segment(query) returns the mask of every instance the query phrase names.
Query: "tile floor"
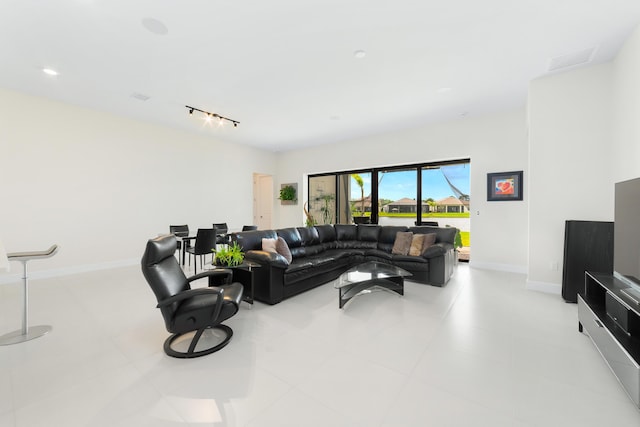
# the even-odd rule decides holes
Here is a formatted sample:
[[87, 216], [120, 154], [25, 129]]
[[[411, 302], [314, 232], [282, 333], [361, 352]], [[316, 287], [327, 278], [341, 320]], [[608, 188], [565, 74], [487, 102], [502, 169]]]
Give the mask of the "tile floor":
[[[0, 425], [12, 427], [43, 426], [324, 426], [581, 426], [640, 426], [640, 413], [627, 397], [586, 335], [577, 332], [577, 305], [564, 303], [559, 296], [525, 290], [525, 279], [522, 275], [476, 270], [462, 263], [446, 288], [440, 288], [407, 282], [404, 297], [382, 292], [357, 297], [341, 311], [337, 305], [337, 291], [328, 284], [272, 307], [258, 303], [251, 309], [244, 303], [240, 313], [226, 323], [236, 332], [230, 344], [220, 352], [194, 360], [169, 359], [161, 349], [167, 335], [153, 295], [136, 267], [31, 281], [31, 324], [52, 324], [52, 334], [20, 345], [0, 347]], [[0, 334], [20, 328], [20, 283], [0, 286]]]

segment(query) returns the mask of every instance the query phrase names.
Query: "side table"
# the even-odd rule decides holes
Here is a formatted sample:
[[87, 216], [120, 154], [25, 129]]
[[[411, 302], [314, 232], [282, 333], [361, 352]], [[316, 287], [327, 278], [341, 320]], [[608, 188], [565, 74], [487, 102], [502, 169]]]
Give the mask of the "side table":
[[[252, 306], [254, 302], [254, 274], [256, 269], [262, 266], [258, 263], [245, 260], [243, 263], [236, 266], [213, 266], [213, 269], [218, 268], [222, 268], [232, 270], [233, 274], [233, 281], [241, 283], [244, 287], [243, 300]], [[209, 277], [209, 286], [214, 286], [218, 285], [213, 277]]]

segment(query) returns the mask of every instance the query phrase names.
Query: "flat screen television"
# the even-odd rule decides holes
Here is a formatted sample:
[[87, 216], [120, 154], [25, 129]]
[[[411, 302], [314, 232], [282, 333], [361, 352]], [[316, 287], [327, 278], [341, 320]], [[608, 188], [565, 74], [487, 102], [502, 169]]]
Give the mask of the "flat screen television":
[[615, 184], [614, 242], [614, 276], [629, 286], [629, 289], [623, 289], [624, 293], [640, 305], [640, 178], [620, 182]]

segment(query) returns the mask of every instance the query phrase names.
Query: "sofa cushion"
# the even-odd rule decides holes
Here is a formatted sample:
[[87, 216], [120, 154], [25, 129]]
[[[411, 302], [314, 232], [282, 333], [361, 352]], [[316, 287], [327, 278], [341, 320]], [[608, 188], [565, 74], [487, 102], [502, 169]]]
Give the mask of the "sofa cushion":
[[337, 224], [334, 226], [336, 233], [336, 240], [340, 241], [349, 240], [357, 240], [357, 225]]
[[283, 238], [287, 244], [291, 253], [293, 259], [305, 256], [305, 251], [302, 245], [302, 240], [300, 234], [296, 228], [285, 228], [283, 229], [276, 230], [278, 236]]
[[268, 252], [277, 253], [276, 246], [277, 239], [262, 238], [262, 250]]
[[[424, 240], [422, 248], [419, 255], [423, 255], [431, 246], [435, 244], [437, 236], [435, 233], [429, 233], [427, 234], [422, 234], [423, 237], [424, 235]], [[421, 235], [419, 234], [414, 234], [414, 236]]]
[[397, 232], [401, 232], [408, 231], [408, 228], [404, 226], [385, 226], [381, 228], [378, 237], [378, 249], [391, 253], [393, 245], [394, 244]]
[[325, 251], [325, 247], [321, 244], [316, 244], [318, 245], [309, 246], [305, 246], [304, 248], [306, 257], [313, 256], [324, 252]]
[[302, 242], [302, 246], [311, 246], [319, 244], [321, 242], [318, 233], [317, 229], [314, 227], [298, 227], [297, 229], [301, 237]]
[[418, 256], [422, 254], [425, 240], [425, 234], [413, 234], [411, 244], [409, 249], [408, 254], [412, 256]]
[[288, 246], [286, 242], [282, 237], [278, 236], [275, 247], [277, 252], [281, 255], [286, 259], [288, 263], [292, 263], [292, 255]]
[[315, 227], [319, 237], [321, 243], [328, 243], [335, 242], [336, 238], [336, 232], [334, 227], [330, 224], [325, 224], [323, 225], [316, 225]]
[[412, 239], [413, 233], [409, 232], [397, 232], [391, 253], [397, 255], [407, 255], [411, 246]]
[[364, 242], [378, 242], [378, 238], [380, 231], [381, 227], [378, 225], [357, 225], [357, 240]]

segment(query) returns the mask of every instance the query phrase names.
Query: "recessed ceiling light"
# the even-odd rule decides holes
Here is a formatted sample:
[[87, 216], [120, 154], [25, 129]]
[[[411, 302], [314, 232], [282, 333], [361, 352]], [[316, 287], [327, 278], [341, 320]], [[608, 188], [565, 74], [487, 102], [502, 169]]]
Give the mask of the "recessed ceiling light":
[[160, 21], [153, 18], [143, 18], [142, 21], [142, 25], [149, 31], [157, 35], [164, 35], [168, 34], [168, 29], [165, 24]]
[[366, 56], [366, 52], [363, 50], [356, 50], [355, 52], [354, 50], [353, 56], [357, 59], [361, 59], [365, 57]]
[[59, 74], [56, 70], [49, 68], [43, 68], [42, 71], [46, 74], [52, 76], [56, 76]]

